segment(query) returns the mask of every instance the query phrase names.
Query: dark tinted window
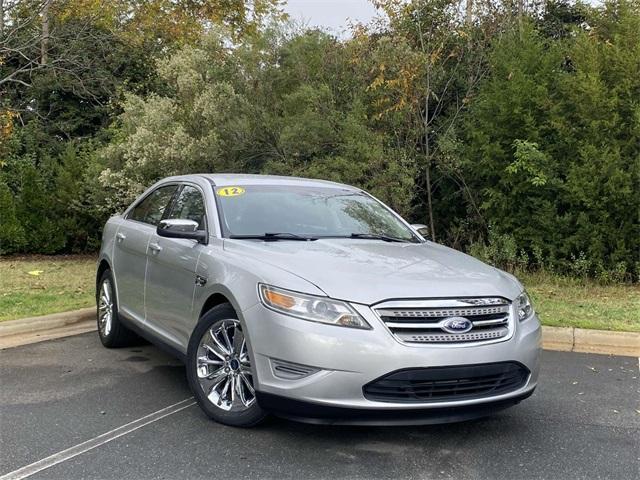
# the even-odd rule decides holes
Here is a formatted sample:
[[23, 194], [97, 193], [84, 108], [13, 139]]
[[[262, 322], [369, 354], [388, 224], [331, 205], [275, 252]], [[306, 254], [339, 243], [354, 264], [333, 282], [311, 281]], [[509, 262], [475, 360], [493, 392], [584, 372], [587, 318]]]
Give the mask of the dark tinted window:
[[176, 199], [171, 212], [167, 218], [172, 219], [188, 219], [198, 222], [200, 231], [206, 228], [204, 203], [201, 192], [197, 188], [189, 186], [184, 186], [182, 190]]
[[164, 211], [172, 197], [177, 187], [176, 185], [162, 186], [151, 193], [130, 212], [128, 216], [129, 219], [147, 223], [156, 226], [162, 218]]

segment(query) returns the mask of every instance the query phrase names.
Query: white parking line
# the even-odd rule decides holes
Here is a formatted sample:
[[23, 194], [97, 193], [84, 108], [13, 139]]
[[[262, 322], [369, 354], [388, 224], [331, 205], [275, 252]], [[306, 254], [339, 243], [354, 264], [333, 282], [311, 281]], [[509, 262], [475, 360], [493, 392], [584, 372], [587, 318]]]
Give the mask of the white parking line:
[[0, 480], [20, 480], [93, 449], [134, 431], [142, 427], [183, 410], [195, 404], [193, 397], [186, 399], [114, 429], [77, 445], [64, 450], [26, 466], [20, 468], [14, 471], [1, 476]]

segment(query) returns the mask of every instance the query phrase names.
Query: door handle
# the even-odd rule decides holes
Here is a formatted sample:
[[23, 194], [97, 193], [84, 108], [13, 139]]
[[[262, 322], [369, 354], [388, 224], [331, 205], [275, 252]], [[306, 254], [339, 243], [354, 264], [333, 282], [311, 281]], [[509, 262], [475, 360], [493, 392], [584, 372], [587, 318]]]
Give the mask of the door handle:
[[153, 243], [149, 244], [149, 249], [153, 251], [152, 252], [157, 254], [158, 253], [161, 251], [162, 251], [162, 247], [158, 244], [156, 243]]
[[119, 231], [116, 235], [117, 241], [120, 242], [124, 241], [126, 239], [126, 235], [120, 232]]

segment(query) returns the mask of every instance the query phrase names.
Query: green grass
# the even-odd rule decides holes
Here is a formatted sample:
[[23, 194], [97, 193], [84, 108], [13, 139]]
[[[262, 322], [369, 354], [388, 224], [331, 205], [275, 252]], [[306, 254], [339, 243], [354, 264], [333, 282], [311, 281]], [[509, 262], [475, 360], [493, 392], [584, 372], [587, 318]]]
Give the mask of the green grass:
[[579, 280], [542, 273], [518, 275], [525, 286], [544, 325], [555, 326], [568, 326], [591, 329], [623, 331], [640, 331], [640, 285], [602, 285], [590, 280]]
[[[94, 305], [95, 260], [94, 256], [31, 256], [0, 258], [0, 321], [72, 310]], [[640, 285], [601, 285], [592, 281], [582, 281], [543, 273], [519, 274], [531, 297], [544, 325], [627, 331], [640, 331]], [[29, 274], [35, 271], [42, 271], [37, 275]]]
[[96, 260], [94, 256], [74, 256], [48, 256], [4, 257], [0, 258], [0, 321], [48, 314], [73, 310], [94, 305]]

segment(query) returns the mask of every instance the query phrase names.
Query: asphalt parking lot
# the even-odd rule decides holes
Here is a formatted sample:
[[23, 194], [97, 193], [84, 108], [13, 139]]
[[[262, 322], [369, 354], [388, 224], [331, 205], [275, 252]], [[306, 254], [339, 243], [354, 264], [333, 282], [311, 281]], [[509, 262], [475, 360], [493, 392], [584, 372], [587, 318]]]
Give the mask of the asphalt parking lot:
[[[479, 479], [570, 478], [638, 478], [640, 474], [640, 402], [637, 358], [544, 351], [540, 387], [529, 400], [487, 419], [451, 425], [412, 427], [344, 427], [304, 425], [274, 418], [258, 428], [247, 430], [226, 427], [209, 421], [191, 401], [183, 366], [151, 345], [118, 350], [105, 350], [94, 333], [71, 337], [0, 351], [0, 478], [14, 478], [31, 474], [28, 478], [145, 478], [279, 478], [475, 478]], [[54, 455], [43, 470], [39, 461]]]

